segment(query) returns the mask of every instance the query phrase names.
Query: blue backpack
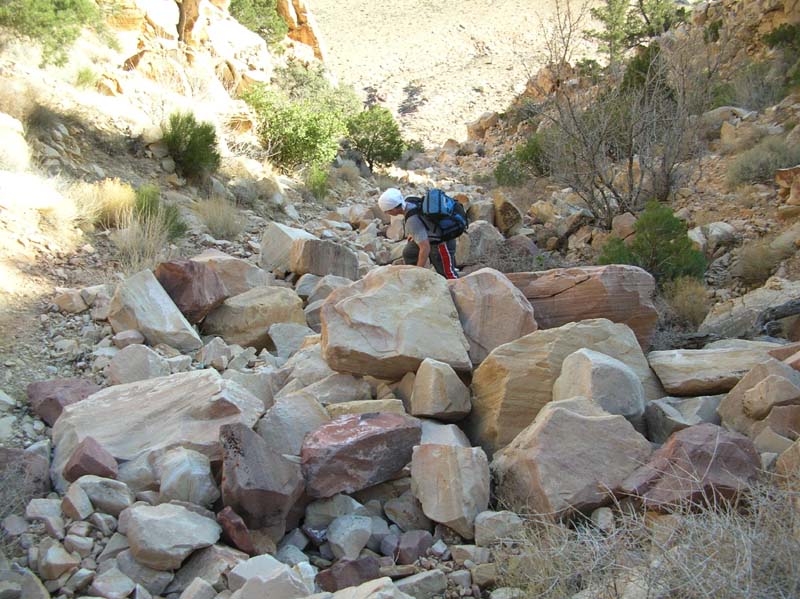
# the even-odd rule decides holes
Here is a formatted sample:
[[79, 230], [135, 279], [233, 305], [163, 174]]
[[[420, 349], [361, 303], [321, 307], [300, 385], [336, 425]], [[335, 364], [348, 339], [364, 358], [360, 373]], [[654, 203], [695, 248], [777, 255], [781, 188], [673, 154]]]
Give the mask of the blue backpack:
[[440, 240], [444, 242], [457, 238], [466, 231], [468, 224], [467, 214], [462, 204], [439, 189], [429, 189], [423, 198], [407, 198], [407, 202], [413, 206], [406, 213], [406, 218], [420, 213], [437, 228]]

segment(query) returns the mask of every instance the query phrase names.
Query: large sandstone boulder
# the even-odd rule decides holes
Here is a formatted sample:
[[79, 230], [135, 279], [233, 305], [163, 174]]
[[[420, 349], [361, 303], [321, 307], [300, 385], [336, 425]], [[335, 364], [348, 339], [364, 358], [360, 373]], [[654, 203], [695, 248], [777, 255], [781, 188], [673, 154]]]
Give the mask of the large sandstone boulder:
[[303, 493], [304, 483], [299, 464], [270, 449], [264, 440], [247, 425], [241, 423], [222, 426], [220, 430], [220, 442], [223, 448], [222, 496], [224, 504], [240, 515], [249, 528], [254, 529], [279, 527], [285, 529], [287, 515]]
[[644, 387], [645, 399], [652, 400], [664, 395], [632, 331], [626, 325], [613, 323], [603, 318], [560, 326], [556, 329], [540, 330], [501, 346], [492, 351], [475, 372], [472, 380], [473, 406], [469, 426], [472, 440], [480, 445], [490, 454], [506, 445], [533, 421], [540, 409], [553, 399], [552, 390], [565, 358], [581, 348], [587, 348], [615, 358], [631, 368]]
[[655, 452], [647, 463], [631, 474], [623, 484], [624, 492], [638, 496], [649, 508], [664, 509], [677, 508], [688, 503], [714, 499], [719, 496], [729, 498], [746, 489], [757, 479], [761, 464], [760, 458], [751, 440], [735, 432], [727, 431], [716, 425], [705, 423], [676, 432], [665, 445]]
[[564, 268], [532, 273], [512, 273], [507, 276], [523, 293], [533, 306], [537, 322], [541, 328], [551, 328], [560, 326], [566, 323], [595, 318], [603, 318], [628, 325], [635, 333], [643, 349], [649, 348], [651, 336], [657, 320], [657, 312], [652, 300], [655, 289], [655, 282], [652, 276], [641, 268], [624, 265], [609, 265], [607, 266]]
[[408, 404], [408, 412], [414, 416], [429, 417], [444, 421], [458, 421], [467, 415], [471, 409], [470, 392], [449, 365], [429, 358], [423, 361], [416, 374], [412, 394]]
[[333, 275], [343, 277], [354, 281], [358, 276], [358, 257], [353, 251], [341, 244], [330, 240], [310, 239], [299, 238], [294, 240], [292, 244], [289, 261], [291, 271], [298, 275], [310, 273], [320, 276]]
[[201, 370], [111, 387], [98, 392], [81, 402], [66, 407], [53, 429], [53, 442], [55, 446], [53, 465], [54, 480], [60, 477], [61, 470], [79, 443], [87, 437], [92, 437], [99, 443], [118, 461], [129, 461], [143, 455], [180, 446], [189, 447], [206, 455], [213, 460], [220, 460], [219, 430], [222, 425], [239, 422], [252, 427], [264, 411], [263, 402], [234, 382], [221, 378], [215, 370]]
[[412, 491], [419, 501], [426, 516], [435, 522], [443, 524], [454, 530], [466, 539], [474, 539], [474, 522], [477, 515], [487, 509], [489, 498], [489, 464], [485, 453], [479, 448], [465, 448], [448, 445], [425, 444], [414, 448], [411, 467]]
[[115, 332], [134, 329], [142, 333], [150, 345], [164, 343], [182, 351], [190, 351], [200, 348], [202, 344], [200, 337], [183, 315], [150, 270], [144, 270], [130, 277], [118, 286], [109, 306], [108, 320]]
[[236, 296], [257, 287], [270, 286], [274, 281], [274, 276], [244, 259], [235, 257], [215, 249], [209, 249], [190, 259], [204, 265], [216, 273], [221, 280], [229, 296]]
[[497, 252], [505, 240], [501, 232], [486, 220], [477, 220], [470, 223], [466, 233], [458, 238], [456, 246], [456, 262], [459, 267], [470, 266], [478, 264], [493, 252]]
[[322, 345], [323, 355], [330, 366], [336, 370], [388, 379], [400, 379], [405, 373], [415, 371], [424, 358], [432, 358], [448, 364], [458, 371], [469, 371], [471, 364], [467, 353], [468, 345], [444, 278], [432, 271], [411, 266], [388, 266], [373, 270], [363, 279], [347, 287], [333, 291], [322, 307]]
[[473, 364], [478, 365], [495, 348], [537, 330], [538, 326], [534, 316], [534, 311], [530, 303], [505, 275], [493, 269], [485, 268], [457, 280], [447, 281], [465, 334], [469, 343], [469, 356]]
[[155, 272], [155, 277], [189, 322], [195, 324], [201, 321], [215, 308], [222, 304], [229, 294], [220, 277], [214, 270], [202, 262], [191, 260], [174, 260], [159, 264]]
[[612, 493], [620, 489], [624, 480], [649, 458], [651, 451], [650, 443], [623, 417], [608, 414], [588, 401], [567, 400], [552, 403], [522, 432], [505, 448], [497, 453], [491, 466], [496, 482], [496, 495], [505, 506], [518, 512], [531, 512], [556, 516], [576, 510], [583, 511], [595, 508], [609, 501]]
[[243, 347], [254, 347], [258, 349], [269, 348], [272, 344], [268, 331], [271, 325], [278, 323], [288, 323], [305, 324], [306, 322], [302, 307], [302, 301], [293, 290], [281, 287], [260, 287], [228, 299], [218, 308], [206, 317], [203, 327], [204, 334], [221, 336], [228, 344], [237, 344]]
[[[739, 337], [746, 336], [751, 333], [756, 319], [764, 310], [787, 302], [800, 296], [800, 281], [791, 281], [777, 277], [772, 277], [765, 285], [740, 297], [716, 304], [710, 311], [699, 328], [699, 332], [705, 334], [716, 334], [722, 337]], [[785, 329], [793, 340], [800, 340], [797, 336], [798, 320], [797, 316], [784, 319]]]
[[287, 272], [291, 270], [290, 261], [290, 256], [293, 242], [298, 239], [317, 239], [315, 236], [301, 229], [293, 228], [276, 222], [272, 222], [267, 225], [262, 236], [260, 266], [267, 271], [278, 271]]
[[503, 193], [497, 192], [493, 198], [495, 224], [502, 234], [509, 238], [522, 225], [522, 213], [518, 207]]
[[307, 493], [313, 497], [330, 497], [340, 492], [351, 493], [388, 480], [410, 461], [413, 447], [419, 443], [421, 436], [421, 426], [419, 420], [406, 415], [389, 413], [342, 416], [322, 426], [305, 438], [301, 453], [302, 467], [307, 486]]
[[675, 350], [655, 351], [648, 354], [648, 361], [667, 392], [677, 396], [695, 396], [724, 393], [733, 388], [742, 377], [754, 367], [769, 358], [767, 348], [758, 348], [748, 347], [743, 349], [736, 348], [691, 350]]

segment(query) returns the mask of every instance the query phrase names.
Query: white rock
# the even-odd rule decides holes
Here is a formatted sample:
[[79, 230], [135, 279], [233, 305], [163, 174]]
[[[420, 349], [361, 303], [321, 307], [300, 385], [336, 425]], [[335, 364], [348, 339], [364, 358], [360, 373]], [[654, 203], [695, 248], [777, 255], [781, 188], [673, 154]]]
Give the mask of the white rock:
[[336, 558], [341, 559], [356, 559], [371, 537], [372, 521], [369, 517], [353, 515], [345, 515], [337, 518], [330, 523], [327, 532], [327, 539]]
[[208, 457], [198, 452], [181, 447], [177, 447], [168, 451], [155, 461], [155, 471], [160, 480], [160, 486], [159, 497], [161, 502], [167, 502], [174, 499], [209, 507], [219, 498], [220, 493], [212, 475], [210, 463]]

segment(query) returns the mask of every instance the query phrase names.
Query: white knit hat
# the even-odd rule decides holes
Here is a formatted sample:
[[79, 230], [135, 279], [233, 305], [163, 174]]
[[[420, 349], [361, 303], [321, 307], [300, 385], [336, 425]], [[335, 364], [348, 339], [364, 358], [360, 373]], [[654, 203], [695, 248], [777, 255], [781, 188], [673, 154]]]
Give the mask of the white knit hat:
[[378, 204], [381, 210], [385, 212], [403, 205], [404, 201], [403, 196], [399, 189], [393, 188], [387, 188], [381, 195], [378, 201]]

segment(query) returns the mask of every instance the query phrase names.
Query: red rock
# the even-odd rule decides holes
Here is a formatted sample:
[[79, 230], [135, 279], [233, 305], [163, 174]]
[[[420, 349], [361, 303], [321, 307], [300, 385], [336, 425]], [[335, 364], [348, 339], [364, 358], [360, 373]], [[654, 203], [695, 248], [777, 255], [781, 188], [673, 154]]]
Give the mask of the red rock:
[[0, 447], [0, 479], [3, 485], [14, 485], [25, 502], [32, 498], [41, 496], [49, 492], [51, 488], [50, 483], [49, 465], [46, 459], [35, 453], [13, 448]]
[[294, 504], [303, 494], [303, 478], [298, 464], [271, 450], [265, 440], [244, 423], [225, 424], [220, 429], [220, 440], [223, 450], [222, 496], [224, 505], [229, 506], [240, 516], [249, 529], [256, 529], [285, 526], [287, 517]]
[[64, 407], [83, 400], [102, 388], [89, 380], [76, 378], [66, 378], [30, 383], [26, 389], [29, 401], [34, 413], [51, 427], [62, 413]]
[[523, 293], [533, 306], [538, 326], [545, 329], [558, 327], [564, 324], [588, 319], [601, 318], [628, 325], [634, 332], [643, 350], [648, 348], [658, 315], [652, 300], [655, 289], [655, 282], [652, 276], [641, 268], [624, 265], [610, 265], [606, 266], [565, 268], [531, 273], [511, 273], [506, 275]]
[[399, 540], [399, 544], [397, 549], [396, 562], [401, 565], [406, 564], [412, 564], [425, 555], [427, 551], [433, 544], [433, 538], [430, 532], [419, 530], [414, 530], [402, 534]]
[[800, 342], [795, 342], [772, 349], [767, 352], [773, 358], [783, 361], [792, 357], [796, 354], [800, 352]]
[[650, 508], [668, 511], [677, 504], [701, 501], [718, 497], [731, 498], [754, 482], [761, 467], [760, 457], [751, 440], [744, 436], [709, 423], [704, 423], [677, 432], [671, 436], [665, 445], [654, 453], [649, 462], [635, 471], [623, 484], [623, 492], [637, 496]]
[[306, 437], [301, 452], [302, 467], [307, 486], [307, 493], [313, 497], [330, 497], [338, 493], [351, 493], [388, 480], [411, 460], [413, 446], [419, 443], [421, 436], [421, 425], [418, 419], [403, 414], [387, 413], [342, 416], [323, 425]]
[[174, 260], [159, 264], [154, 274], [164, 289], [189, 322], [195, 324], [203, 320], [207, 314], [217, 307], [221, 305], [228, 296], [228, 291], [217, 273], [203, 263], [191, 260]]
[[378, 559], [372, 556], [367, 556], [362, 558], [351, 560], [344, 559], [339, 561], [330, 568], [322, 571], [316, 576], [315, 581], [324, 591], [333, 592], [349, 587], [355, 586], [380, 577], [380, 565]]
[[223, 539], [230, 545], [252, 556], [256, 555], [257, 552], [249, 531], [244, 521], [230, 506], [226, 506], [223, 510], [218, 513], [216, 517], [218, 523], [222, 527], [223, 533]]
[[117, 479], [118, 469], [117, 463], [113, 456], [92, 437], [86, 437], [75, 449], [63, 470], [63, 476], [67, 481], [72, 482], [85, 475], [93, 475], [105, 478]]

